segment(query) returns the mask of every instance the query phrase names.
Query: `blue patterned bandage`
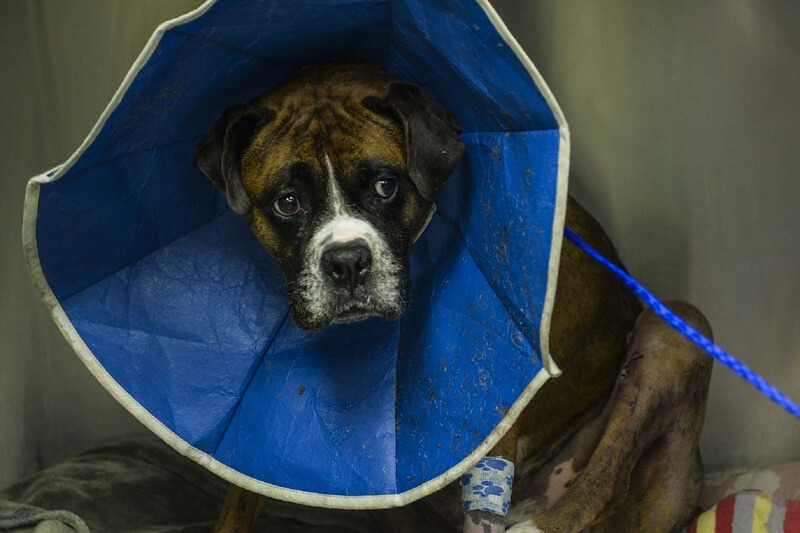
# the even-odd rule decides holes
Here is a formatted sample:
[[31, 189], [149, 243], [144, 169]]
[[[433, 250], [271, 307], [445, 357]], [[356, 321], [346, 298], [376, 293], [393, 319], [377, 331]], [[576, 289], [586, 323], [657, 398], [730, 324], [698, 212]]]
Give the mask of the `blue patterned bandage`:
[[462, 495], [462, 500], [465, 511], [480, 510], [503, 516], [507, 516], [511, 496], [514, 473], [514, 463], [498, 457], [484, 457], [467, 473], [461, 477]]

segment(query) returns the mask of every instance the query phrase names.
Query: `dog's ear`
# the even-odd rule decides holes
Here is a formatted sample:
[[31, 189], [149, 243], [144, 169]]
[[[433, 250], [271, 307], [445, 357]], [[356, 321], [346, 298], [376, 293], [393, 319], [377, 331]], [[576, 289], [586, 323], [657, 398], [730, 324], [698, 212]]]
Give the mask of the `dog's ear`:
[[246, 193], [240, 176], [238, 163], [241, 156], [250, 143], [254, 134], [260, 126], [274, 118], [274, 111], [267, 109], [258, 109], [244, 102], [227, 108], [198, 143], [193, 162], [216, 186], [226, 197], [232, 210], [239, 215], [245, 215], [251, 210], [251, 203]]
[[382, 98], [368, 97], [362, 100], [362, 104], [372, 111], [397, 121], [404, 130], [408, 171], [411, 179], [422, 196], [432, 202], [458, 163], [464, 150], [464, 144], [460, 138], [461, 126], [453, 114], [442, 106], [418, 86], [400, 82], [393, 82], [389, 84], [386, 96]]

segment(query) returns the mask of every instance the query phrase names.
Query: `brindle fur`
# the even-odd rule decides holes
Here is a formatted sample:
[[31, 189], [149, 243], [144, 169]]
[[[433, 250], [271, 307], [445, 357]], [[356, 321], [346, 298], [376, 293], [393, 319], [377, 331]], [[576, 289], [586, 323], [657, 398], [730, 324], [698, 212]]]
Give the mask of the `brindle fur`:
[[[541, 488], [556, 460], [572, 453], [584, 469], [557, 504], [549, 509], [537, 505], [535, 523], [545, 532], [577, 532], [594, 525], [602, 531], [667, 531], [680, 527], [693, 511], [700, 484], [696, 455], [710, 368], [692, 347], [673, 337], [671, 330], [647, 314], [635, 330], [634, 325], [642, 310], [639, 301], [619, 280], [566, 240], [563, 246], [550, 337], [551, 354], [564, 374], [547, 382], [491, 454], [514, 460], [518, 470], [513, 494], [541, 503]], [[255, 233], [280, 263], [291, 264], [293, 234], [282, 229], [265, 212], [273, 191], [300, 162], [310, 176], [321, 177], [328, 156], [345, 190], [356, 197], [360, 170], [366, 164], [386, 165], [410, 176], [403, 208], [394, 220], [397, 241], [407, 248], [424, 223], [432, 201], [447, 175], [425, 183], [413, 150], [408, 122], [396, 119], [417, 104], [400, 93], [392, 110], [386, 103], [395, 81], [372, 65], [360, 62], [311, 68], [252, 102], [228, 110], [198, 148], [197, 163], [228, 197], [233, 210], [248, 218]], [[388, 532], [455, 531], [464, 523], [460, 508], [456, 484], [403, 508], [372, 512]], [[263, 500], [233, 486], [215, 531], [249, 531]], [[603, 228], [576, 202], [569, 198], [566, 224], [604, 255], [619, 264], [619, 258]], [[232, 173], [241, 181], [228, 184], [208, 160], [220, 160], [222, 138], [240, 148]], [[632, 380], [619, 372], [624, 360], [631, 369], [633, 363], [626, 356], [629, 332], [635, 331], [630, 347], [646, 347], [647, 357]], [[439, 173], [456, 164], [452, 154], [461, 151], [452, 143], [446, 147], [452, 158], [439, 164]], [[654, 526], [648, 514], [658, 506], [668, 518]], [[698, 312], [680, 307], [700, 327], [708, 327]], [[226, 127], [236, 121], [247, 126], [245, 134]], [[536, 531], [530, 521], [514, 530]], [[467, 517], [466, 521], [480, 525], [480, 517]], [[446, 114], [433, 119], [454, 122]], [[502, 527], [491, 520], [492, 531]], [[313, 194], [325, 194], [318, 185]]]

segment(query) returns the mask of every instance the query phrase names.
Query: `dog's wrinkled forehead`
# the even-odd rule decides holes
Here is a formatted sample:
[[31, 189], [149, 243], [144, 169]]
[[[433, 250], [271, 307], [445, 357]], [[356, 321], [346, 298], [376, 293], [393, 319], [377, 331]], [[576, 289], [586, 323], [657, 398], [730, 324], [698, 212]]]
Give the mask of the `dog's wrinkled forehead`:
[[317, 176], [322, 175], [326, 156], [341, 179], [356, 177], [360, 165], [384, 166], [408, 177], [419, 200], [430, 205], [460, 159], [464, 146], [459, 136], [461, 129], [457, 119], [420, 87], [394, 79], [375, 64], [361, 61], [311, 66], [250, 102], [236, 104], [226, 109], [199, 142], [193, 161], [227, 198], [232, 210], [239, 215], [250, 216], [257, 202], [293, 164], [301, 162]]
[[240, 161], [240, 170], [245, 189], [251, 197], [270, 190], [300, 163], [306, 165], [305, 170], [318, 178], [353, 179], [359, 175], [359, 168], [365, 161], [393, 168], [400, 172], [406, 172], [406, 162], [403, 131], [395, 121], [370, 111], [362, 103], [364, 98], [380, 94], [381, 88], [367, 86], [360, 82], [340, 83], [328, 79], [322, 84], [315, 84], [299, 79], [267, 94], [256, 103], [260, 106], [275, 110], [274, 118], [256, 133]]

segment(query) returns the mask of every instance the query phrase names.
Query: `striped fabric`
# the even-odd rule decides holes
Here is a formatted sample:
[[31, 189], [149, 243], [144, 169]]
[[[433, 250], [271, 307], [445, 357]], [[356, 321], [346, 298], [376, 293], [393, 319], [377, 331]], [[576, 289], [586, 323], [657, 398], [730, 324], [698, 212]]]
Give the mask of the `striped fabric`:
[[800, 533], [800, 500], [784, 500], [763, 492], [744, 492], [726, 497], [716, 505], [695, 519], [683, 533]]

